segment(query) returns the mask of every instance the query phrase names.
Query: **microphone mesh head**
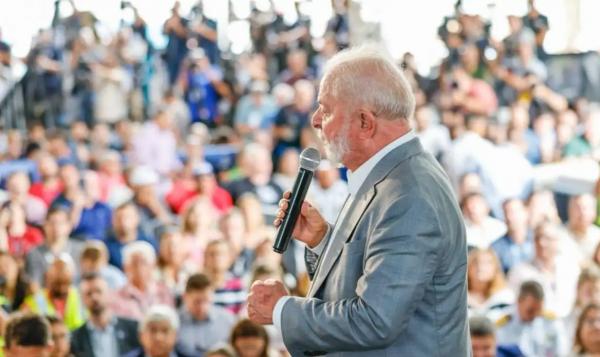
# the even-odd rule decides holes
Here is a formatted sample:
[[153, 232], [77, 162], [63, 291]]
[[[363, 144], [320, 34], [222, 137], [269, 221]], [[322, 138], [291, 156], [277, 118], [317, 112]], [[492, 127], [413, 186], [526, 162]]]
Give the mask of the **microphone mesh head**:
[[300, 155], [300, 167], [309, 171], [314, 172], [319, 165], [321, 159], [319, 151], [314, 148], [310, 147], [303, 150]]

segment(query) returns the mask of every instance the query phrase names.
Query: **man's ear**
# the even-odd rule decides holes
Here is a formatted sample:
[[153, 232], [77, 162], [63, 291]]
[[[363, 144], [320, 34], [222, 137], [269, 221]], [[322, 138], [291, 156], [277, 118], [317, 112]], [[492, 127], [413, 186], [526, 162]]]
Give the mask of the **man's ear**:
[[360, 132], [359, 136], [364, 139], [368, 139], [374, 136], [376, 129], [377, 124], [376, 122], [376, 118], [371, 111], [364, 110], [360, 110]]

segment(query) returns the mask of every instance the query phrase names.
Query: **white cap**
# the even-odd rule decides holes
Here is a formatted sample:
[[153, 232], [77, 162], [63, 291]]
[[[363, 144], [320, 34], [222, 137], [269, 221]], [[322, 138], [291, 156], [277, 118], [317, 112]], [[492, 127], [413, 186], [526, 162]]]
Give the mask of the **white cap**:
[[133, 169], [130, 176], [130, 183], [132, 186], [151, 185], [156, 185], [159, 181], [159, 177], [157, 173], [151, 168], [147, 166], [138, 166]]

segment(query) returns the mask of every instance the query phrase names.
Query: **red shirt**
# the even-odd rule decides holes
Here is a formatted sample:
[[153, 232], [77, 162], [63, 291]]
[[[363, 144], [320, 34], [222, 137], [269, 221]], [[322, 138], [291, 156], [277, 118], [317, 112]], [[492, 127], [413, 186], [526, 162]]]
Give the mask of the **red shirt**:
[[[180, 214], [190, 201], [199, 195], [195, 185], [188, 180], [180, 180], [175, 182], [171, 191], [167, 195], [165, 199], [171, 209], [178, 214]], [[213, 193], [211, 200], [214, 206], [220, 213], [224, 213], [233, 206], [233, 201], [231, 195], [224, 189], [222, 187], [216, 186]]]
[[40, 198], [46, 205], [48, 208], [54, 200], [63, 190], [63, 185], [60, 181], [52, 187], [46, 187], [43, 182], [33, 183], [30, 187], [29, 193], [34, 196]]
[[8, 239], [9, 251], [10, 254], [16, 257], [23, 257], [32, 249], [43, 243], [44, 239], [42, 232], [38, 229], [34, 227], [28, 225], [23, 235], [21, 236], [15, 236], [9, 235]]

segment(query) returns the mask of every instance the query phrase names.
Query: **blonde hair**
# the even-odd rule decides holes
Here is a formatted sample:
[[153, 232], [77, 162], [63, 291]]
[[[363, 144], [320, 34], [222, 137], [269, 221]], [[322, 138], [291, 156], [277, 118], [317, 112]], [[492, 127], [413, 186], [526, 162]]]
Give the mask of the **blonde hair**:
[[495, 270], [495, 275], [488, 284], [484, 295], [487, 298], [506, 287], [506, 281], [501, 267], [500, 262], [494, 251], [490, 249], [474, 249], [468, 254], [467, 267], [468, 265], [467, 273], [467, 277], [468, 289], [470, 289], [472, 285], [470, 276], [471, 268], [475, 262], [477, 260], [481, 257], [487, 255], [492, 258]]

